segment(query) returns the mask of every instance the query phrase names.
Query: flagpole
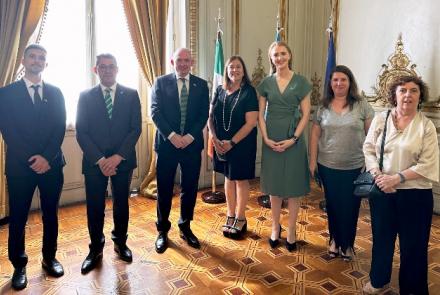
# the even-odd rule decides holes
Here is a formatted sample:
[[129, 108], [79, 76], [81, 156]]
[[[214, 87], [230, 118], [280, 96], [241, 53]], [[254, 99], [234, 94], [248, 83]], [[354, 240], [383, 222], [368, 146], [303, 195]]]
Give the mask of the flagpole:
[[[336, 60], [333, 35], [333, 9], [332, 11], [329, 18], [329, 23], [328, 27], [326, 31], [327, 32], [329, 33], [328, 42], [328, 48], [327, 59], [326, 70], [324, 80], [324, 94], [330, 81], [330, 74], [332, 70], [336, 65]], [[326, 204], [326, 200], [324, 199], [319, 202], [319, 208], [325, 212], [327, 211]]]
[[[215, 91], [218, 84], [222, 77], [224, 64], [223, 52], [223, 48], [221, 42], [221, 36], [223, 33], [221, 29], [221, 22], [223, 21], [223, 17], [221, 15], [221, 10], [219, 7], [218, 12], [218, 17], [214, 19], [217, 23], [216, 41], [215, 58], [214, 69], [212, 96], [214, 96]], [[225, 193], [220, 191], [216, 191], [216, 173], [213, 168], [211, 178], [211, 191], [206, 192], [202, 194], [202, 200], [207, 203], [215, 204], [222, 203], [226, 202], [226, 198]], [[213, 160], [214, 154], [212, 143], [212, 138], [208, 135], [208, 156]]]

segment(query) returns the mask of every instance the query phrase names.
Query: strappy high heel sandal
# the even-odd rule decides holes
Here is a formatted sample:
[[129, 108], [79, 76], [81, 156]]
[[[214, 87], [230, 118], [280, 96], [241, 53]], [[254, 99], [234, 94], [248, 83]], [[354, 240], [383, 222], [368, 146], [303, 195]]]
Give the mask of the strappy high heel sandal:
[[244, 235], [247, 231], [247, 220], [245, 219], [238, 219], [236, 218], [233, 225], [231, 226], [230, 231], [230, 237], [234, 239], [242, 239]]
[[336, 244], [334, 240], [333, 239], [329, 241], [329, 246], [328, 253], [330, 258], [335, 258], [339, 256], [339, 249], [336, 248]]
[[226, 237], [230, 237], [230, 230], [233, 225], [235, 220], [235, 216], [227, 216], [226, 222], [222, 227], [222, 231], [224, 236]]
[[353, 260], [355, 253], [353, 248], [351, 247], [349, 247], [344, 251], [341, 250], [341, 255], [342, 259], [346, 262], [349, 262]]

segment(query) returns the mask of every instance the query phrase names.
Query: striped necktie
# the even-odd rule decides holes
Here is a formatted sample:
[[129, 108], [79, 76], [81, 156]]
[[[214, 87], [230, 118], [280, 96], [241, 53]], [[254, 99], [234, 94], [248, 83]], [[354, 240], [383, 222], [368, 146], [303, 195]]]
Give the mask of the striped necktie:
[[180, 78], [182, 82], [182, 86], [180, 96], [180, 104], [181, 118], [181, 122], [180, 126], [181, 134], [184, 134], [184, 130], [186, 119], [187, 110], [188, 96], [188, 90], [186, 84], [186, 79], [184, 78]]
[[111, 94], [112, 89], [111, 88], [107, 88], [103, 91], [105, 92], [104, 99], [108, 115], [111, 120], [112, 117], [112, 110], [113, 106]]

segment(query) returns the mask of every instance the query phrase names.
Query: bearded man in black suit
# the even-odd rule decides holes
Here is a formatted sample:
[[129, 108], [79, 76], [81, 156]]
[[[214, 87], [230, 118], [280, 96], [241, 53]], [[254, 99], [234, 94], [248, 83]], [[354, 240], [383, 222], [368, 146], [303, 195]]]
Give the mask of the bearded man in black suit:
[[12, 279], [12, 287], [17, 290], [23, 289], [27, 286], [26, 267], [28, 258], [25, 252], [25, 227], [33, 195], [37, 186], [39, 188], [43, 226], [42, 265], [48, 274], [55, 277], [61, 277], [64, 273], [63, 267], [55, 257], [57, 249], [58, 225], [58, 205], [64, 181], [63, 168], [65, 162], [61, 147], [65, 135], [66, 115], [64, 98], [60, 89], [43, 81], [41, 75], [47, 64], [46, 59], [47, 52], [45, 48], [36, 44], [32, 44], [25, 49], [22, 61], [25, 71], [24, 78], [0, 89], [0, 129], [6, 144], [6, 166], [5, 171], [9, 195], [9, 231], [8, 248], [9, 258], [14, 267], [14, 271]]
[[193, 62], [190, 51], [185, 48], [179, 48], [173, 55], [171, 62], [174, 68], [175, 73], [159, 77], [155, 82], [152, 91], [152, 102], [151, 106], [152, 118], [157, 128], [155, 140], [155, 150], [157, 154], [157, 161], [156, 165], [158, 194], [157, 205], [157, 229], [159, 233], [155, 243], [155, 248], [158, 253], [162, 253], [168, 248], [168, 238], [167, 234], [171, 226], [169, 218], [171, 208], [174, 182], [177, 166], [180, 165], [181, 174], [180, 217], [178, 224], [180, 231], [180, 237], [186, 241], [190, 247], [199, 248], [200, 244], [190, 227], [190, 223], [193, 219], [196, 200], [201, 163], [201, 152], [204, 146], [203, 131], [207, 121], [209, 105], [209, 93], [206, 81], [189, 73]]
[[91, 241], [89, 246], [90, 251], [82, 265], [81, 272], [85, 274], [94, 269], [101, 260], [105, 239], [103, 232], [105, 203], [105, 196], [109, 178], [111, 182], [113, 204], [113, 214], [114, 228], [112, 232], [112, 239], [114, 243], [114, 249], [119, 258], [127, 262], [132, 262], [132, 252], [126, 245], [129, 216], [129, 209], [128, 200], [133, 170], [137, 166], [135, 146], [141, 133], [141, 116], [139, 95], [136, 90], [122, 86], [115, 81], [118, 70], [116, 58], [110, 54], [102, 54], [97, 56], [96, 65], [94, 69], [100, 80], [100, 85], [82, 92], [79, 99], [76, 124], [77, 140], [83, 152], [82, 171], [85, 176], [88, 228]]

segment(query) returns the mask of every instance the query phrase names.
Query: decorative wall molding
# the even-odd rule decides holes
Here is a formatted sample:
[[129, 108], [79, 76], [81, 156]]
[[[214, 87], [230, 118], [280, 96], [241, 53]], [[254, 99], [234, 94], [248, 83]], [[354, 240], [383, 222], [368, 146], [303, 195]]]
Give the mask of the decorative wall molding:
[[232, 50], [232, 54], [234, 55], [238, 55], [240, 51], [239, 43], [240, 35], [240, 0], [233, 0], [232, 3], [232, 30], [234, 38], [233, 39]]
[[260, 82], [261, 82], [263, 78], [267, 76], [267, 74], [263, 65], [262, 60], [262, 51], [259, 47], [257, 53], [257, 64], [254, 69], [252, 73], [252, 76], [251, 81], [253, 86], [256, 87], [257, 87]]
[[333, 35], [334, 39], [335, 51], [337, 50], [337, 38], [338, 34], [339, 18], [339, 0], [330, 0], [331, 9], [332, 21]]
[[195, 63], [192, 70], [193, 75], [199, 73], [199, 58], [198, 49], [199, 43], [198, 45], [199, 33], [199, 0], [189, 0], [189, 48], [191, 51], [192, 56]]
[[279, 8], [278, 14], [280, 18], [280, 26], [284, 29], [280, 32], [281, 38], [281, 39], [288, 43], [288, 39], [289, 33], [288, 35], [289, 27], [289, 23], [288, 19], [289, 13], [289, 0], [279, 0], [279, 5], [278, 10]]
[[321, 97], [321, 85], [322, 79], [320, 76], [319, 78], [316, 72], [315, 71], [314, 76], [311, 77], [312, 88], [311, 95], [311, 104], [313, 105], [317, 105], [320, 103]]

